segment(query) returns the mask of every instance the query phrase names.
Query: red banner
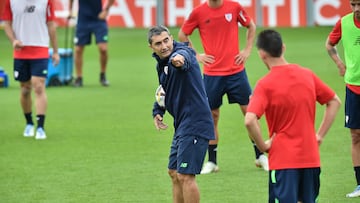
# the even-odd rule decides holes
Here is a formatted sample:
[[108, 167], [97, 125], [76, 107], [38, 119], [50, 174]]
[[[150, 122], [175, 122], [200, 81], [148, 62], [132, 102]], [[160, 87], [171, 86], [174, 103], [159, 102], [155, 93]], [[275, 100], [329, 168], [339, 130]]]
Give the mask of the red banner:
[[[263, 5], [256, 5], [257, 0], [234, 0], [239, 2], [246, 9], [248, 13], [255, 21], [259, 25], [260, 21], [263, 27], [275, 27], [279, 26], [286, 27], [290, 27], [307, 26], [309, 19], [313, 19], [313, 25], [334, 25], [339, 18], [347, 13], [351, 12], [349, 0], [313, 0], [313, 6], [305, 5], [309, 0], [281, 0], [261, 1]], [[111, 7], [108, 22], [111, 27], [120, 27], [137, 28], [148, 27], [156, 24], [156, 18], [157, 0], [116, 0], [114, 5]], [[163, 18], [166, 26], [180, 26], [192, 10], [205, 0], [163, 0], [164, 4], [164, 14]], [[57, 21], [59, 25], [64, 25], [66, 17], [69, 15], [68, 10], [68, 4], [69, 0], [55, 0]], [[0, 0], [0, 12], [3, 7], [5, 0]], [[260, 12], [257, 12], [256, 6], [260, 6]], [[75, 0], [75, 4], [74, 8], [76, 11], [77, 5], [77, 1]]]

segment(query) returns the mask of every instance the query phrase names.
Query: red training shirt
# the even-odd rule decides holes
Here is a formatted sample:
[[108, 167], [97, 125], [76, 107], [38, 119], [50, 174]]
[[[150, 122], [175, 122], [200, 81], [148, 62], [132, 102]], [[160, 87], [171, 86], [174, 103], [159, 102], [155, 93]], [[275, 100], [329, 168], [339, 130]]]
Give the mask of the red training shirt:
[[198, 27], [204, 51], [207, 55], [211, 55], [215, 57], [215, 61], [214, 63], [204, 67], [204, 74], [208, 75], [221, 76], [231, 75], [239, 72], [244, 69], [244, 64], [236, 65], [235, 62], [235, 57], [239, 52], [239, 43], [238, 35], [239, 23], [244, 26], [248, 26], [251, 20], [241, 5], [236, 2], [225, 0], [220, 8], [210, 8], [206, 2], [201, 4], [192, 11], [187, 19], [182, 26], [181, 30], [187, 35], [190, 35]]
[[325, 104], [335, 96], [335, 93], [312, 72], [295, 64], [287, 64], [287, 65], [272, 67], [269, 73], [260, 80], [255, 87], [253, 95], [250, 100], [247, 111], [255, 113], [260, 118], [264, 113], [267, 123], [270, 137], [276, 134], [269, 152], [269, 168], [272, 170], [286, 169], [305, 168], [320, 167], [320, 157], [314, 124], [315, 122], [316, 103]]

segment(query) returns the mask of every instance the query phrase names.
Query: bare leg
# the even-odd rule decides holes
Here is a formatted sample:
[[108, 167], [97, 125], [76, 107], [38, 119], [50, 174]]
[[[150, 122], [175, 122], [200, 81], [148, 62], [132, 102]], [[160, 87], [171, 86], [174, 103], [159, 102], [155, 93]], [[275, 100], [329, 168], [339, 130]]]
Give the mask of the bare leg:
[[108, 59], [107, 44], [108, 43], [99, 43], [98, 46], [99, 51], [100, 55], [100, 65], [101, 69], [100, 71], [101, 73], [105, 73], [106, 71], [107, 63]]
[[220, 109], [218, 108], [219, 109], [215, 109], [211, 111], [212, 113], [212, 115], [214, 123], [215, 136], [215, 140], [211, 140], [209, 141], [209, 145], [213, 145], [218, 144], [219, 139], [218, 124], [219, 119], [220, 115]]
[[82, 77], [83, 58], [84, 46], [75, 46], [75, 63], [76, 73], [76, 77]]
[[45, 89], [45, 79], [46, 78], [33, 76], [31, 80], [35, 95], [35, 100], [36, 114], [39, 115], [44, 115], [46, 114], [47, 106], [47, 97]]
[[200, 201], [200, 193], [195, 179], [195, 175], [187, 174], [179, 174], [178, 172], [178, 178], [180, 181], [180, 183], [182, 186], [183, 195], [184, 203], [199, 203]]
[[179, 181], [176, 170], [169, 170], [168, 172], [172, 181], [173, 200], [174, 203], [184, 203], [184, 200], [182, 187]]
[[25, 82], [21, 82], [20, 85], [21, 90], [20, 95], [20, 103], [24, 114], [25, 113], [30, 113], [32, 110], [32, 106], [31, 89], [31, 82], [29, 81]]
[[352, 154], [352, 161], [354, 166], [360, 166], [360, 129], [350, 129], [350, 131], [352, 138], [351, 150]]

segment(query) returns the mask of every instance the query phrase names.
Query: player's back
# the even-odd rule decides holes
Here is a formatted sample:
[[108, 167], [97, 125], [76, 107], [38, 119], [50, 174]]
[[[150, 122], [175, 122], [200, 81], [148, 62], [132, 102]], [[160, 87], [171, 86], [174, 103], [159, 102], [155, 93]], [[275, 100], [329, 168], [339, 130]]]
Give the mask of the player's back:
[[[319, 155], [316, 153], [318, 149], [317, 143], [315, 137], [314, 123], [315, 117], [315, 108], [317, 99], [316, 86], [314, 79], [314, 74], [309, 70], [292, 64], [275, 67], [272, 67], [270, 72], [262, 81], [260, 85], [265, 86], [265, 94], [269, 103], [266, 109], [266, 118], [269, 128], [271, 134], [275, 133], [278, 138], [274, 143], [272, 153], [279, 153], [273, 157], [272, 164], [273, 169], [290, 168], [315, 167], [320, 166]], [[281, 159], [277, 159], [280, 155]]]

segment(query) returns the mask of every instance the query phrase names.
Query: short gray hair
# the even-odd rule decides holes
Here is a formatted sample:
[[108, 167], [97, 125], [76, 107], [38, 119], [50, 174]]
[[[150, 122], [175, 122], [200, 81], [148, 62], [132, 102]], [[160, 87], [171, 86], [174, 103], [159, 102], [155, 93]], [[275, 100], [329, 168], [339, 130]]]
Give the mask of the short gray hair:
[[148, 43], [151, 44], [152, 44], [152, 37], [156, 35], [160, 35], [162, 32], [166, 32], [170, 35], [171, 35], [169, 29], [166, 27], [162, 25], [158, 25], [151, 27], [148, 32]]

